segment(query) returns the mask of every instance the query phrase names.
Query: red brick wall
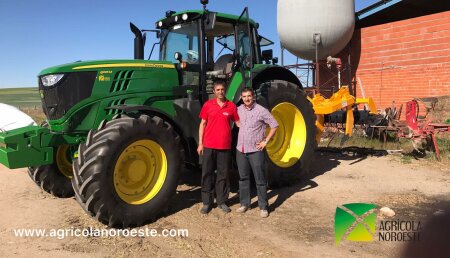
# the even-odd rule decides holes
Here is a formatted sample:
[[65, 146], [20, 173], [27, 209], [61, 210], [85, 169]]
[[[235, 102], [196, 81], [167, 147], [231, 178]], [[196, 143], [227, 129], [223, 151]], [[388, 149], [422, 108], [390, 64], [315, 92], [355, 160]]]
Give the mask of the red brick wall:
[[[361, 92], [358, 77], [362, 84], [366, 95], [374, 99], [378, 108], [383, 108], [391, 106], [392, 101], [396, 100], [397, 106], [410, 100], [414, 97], [426, 97], [450, 95], [450, 11], [435, 14], [356, 30], [351, 43], [353, 78], [353, 82], [357, 96], [361, 98]], [[320, 80], [324, 84], [330, 77], [330, 73], [322, 68]], [[347, 49], [337, 56], [345, 58]], [[337, 83], [332, 80], [325, 88]]]

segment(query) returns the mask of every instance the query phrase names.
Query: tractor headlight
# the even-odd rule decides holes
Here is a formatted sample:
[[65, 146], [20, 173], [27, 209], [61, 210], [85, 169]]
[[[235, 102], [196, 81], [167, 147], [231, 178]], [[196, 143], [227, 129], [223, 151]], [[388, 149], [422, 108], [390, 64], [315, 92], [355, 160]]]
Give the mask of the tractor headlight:
[[64, 76], [64, 74], [50, 74], [52, 75], [48, 75], [41, 77], [41, 81], [42, 83], [45, 87], [49, 87], [53, 86], [61, 80]]
[[182, 15], [182, 20], [185, 21], [188, 19], [188, 14], [186, 13]]

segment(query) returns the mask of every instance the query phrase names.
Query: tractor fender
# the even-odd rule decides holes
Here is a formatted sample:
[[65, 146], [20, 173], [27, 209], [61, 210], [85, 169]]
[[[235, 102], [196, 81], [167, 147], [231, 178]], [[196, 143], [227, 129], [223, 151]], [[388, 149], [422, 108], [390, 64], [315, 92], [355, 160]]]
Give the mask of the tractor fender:
[[[304, 89], [300, 81], [296, 75], [289, 70], [281, 66], [267, 65], [261, 65], [256, 67], [252, 71], [252, 88], [256, 90], [259, 88], [260, 84], [268, 81], [275, 80], [287, 81], [296, 85], [301, 89]], [[240, 93], [244, 86], [243, 82], [236, 91], [233, 100], [236, 104], [240, 99]]]

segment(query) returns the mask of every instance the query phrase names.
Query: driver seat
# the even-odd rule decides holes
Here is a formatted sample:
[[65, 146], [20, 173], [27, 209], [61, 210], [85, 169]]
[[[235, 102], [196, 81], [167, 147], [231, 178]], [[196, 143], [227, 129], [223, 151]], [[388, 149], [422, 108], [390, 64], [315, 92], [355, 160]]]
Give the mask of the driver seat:
[[231, 72], [231, 65], [228, 65], [233, 63], [233, 54], [224, 54], [218, 58], [214, 65], [214, 71], [223, 71], [225, 75]]
[[227, 79], [227, 74], [232, 73], [233, 63], [234, 58], [233, 54], [225, 54], [221, 56], [220, 56], [214, 64], [213, 71], [208, 71], [207, 74], [207, 79], [208, 77], [206, 90], [208, 94], [210, 99], [214, 97], [213, 92], [213, 84], [214, 80], [221, 79]]

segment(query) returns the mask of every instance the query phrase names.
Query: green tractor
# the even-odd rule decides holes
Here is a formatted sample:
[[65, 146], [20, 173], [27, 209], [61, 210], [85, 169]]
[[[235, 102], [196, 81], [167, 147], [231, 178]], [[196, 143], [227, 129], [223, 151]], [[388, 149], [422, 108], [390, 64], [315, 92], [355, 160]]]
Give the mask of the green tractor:
[[249, 18], [247, 8], [238, 16], [208, 11], [203, 0], [204, 6], [203, 10], [176, 12], [169, 11], [164, 18], [156, 22], [157, 34], [159, 49], [159, 61], [144, 61], [145, 33], [130, 23], [131, 29], [135, 35], [134, 60], [117, 60], [78, 62], [45, 69], [39, 75], [39, 90], [47, 121], [44, 125], [27, 127], [0, 133], [0, 162], [10, 168], [28, 167], [31, 178], [44, 190], [58, 197], [74, 196], [85, 211], [104, 224], [116, 227], [134, 227], [153, 221], [169, 203], [176, 190], [180, 173], [185, 165], [198, 165], [199, 159], [196, 151], [198, 141], [199, 113], [203, 104], [211, 97], [211, 88], [215, 80], [224, 80], [228, 84], [226, 97], [239, 105], [241, 89], [246, 86], [254, 87], [257, 97], [257, 102], [269, 109], [280, 125], [275, 137], [267, 146], [267, 172], [272, 183], [298, 175], [310, 165], [316, 143], [316, 118], [311, 104], [308, 100], [297, 77], [288, 70], [276, 64], [277, 60], [272, 57], [272, 50], [261, 51], [261, 47], [270, 46], [272, 42], [258, 34], [258, 24]]

